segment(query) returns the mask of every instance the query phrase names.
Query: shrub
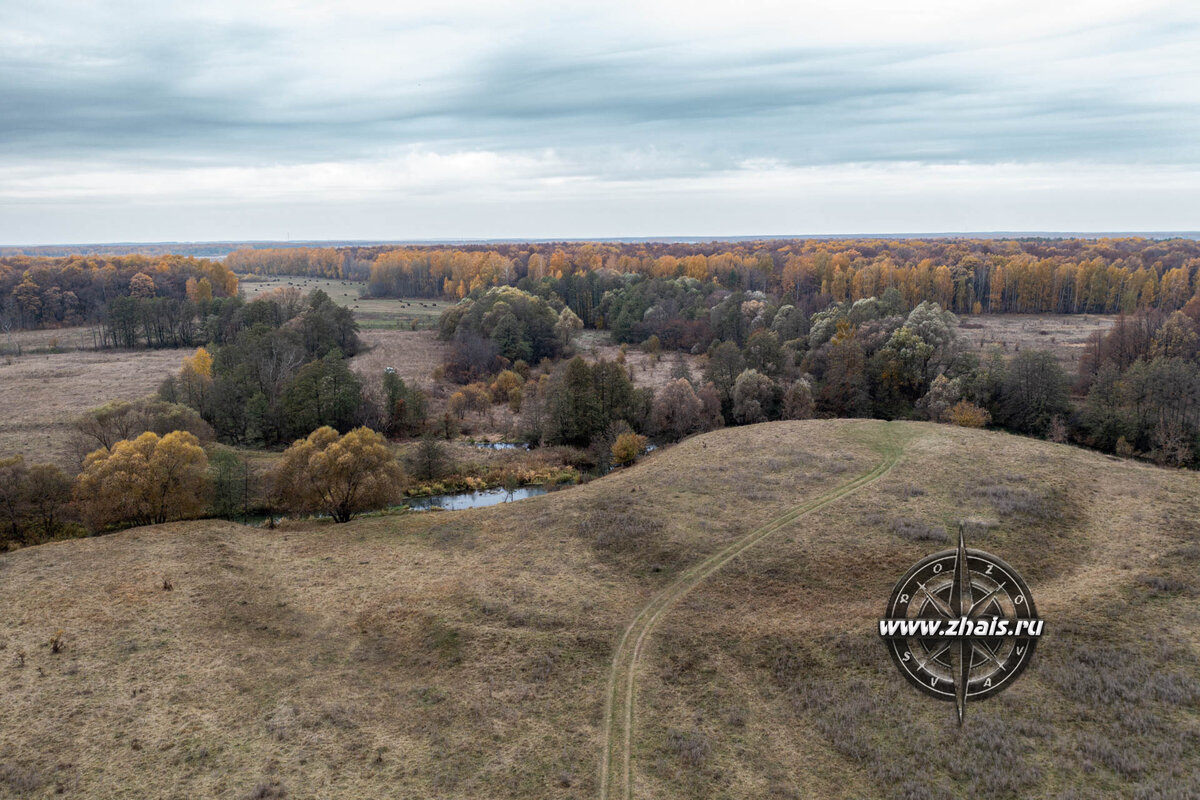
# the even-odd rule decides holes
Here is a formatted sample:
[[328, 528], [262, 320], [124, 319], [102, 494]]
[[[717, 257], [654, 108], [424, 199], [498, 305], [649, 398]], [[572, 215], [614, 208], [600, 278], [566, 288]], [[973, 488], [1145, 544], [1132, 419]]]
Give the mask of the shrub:
[[961, 400], [946, 412], [946, 417], [950, 423], [961, 427], [976, 428], [983, 428], [990, 423], [991, 417], [988, 411], [965, 400]]
[[1139, 582], [1148, 588], [1153, 596], [1162, 596], [1191, 593], [1192, 587], [1188, 583], [1171, 577], [1152, 575], [1139, 576]]
[[503, 370], [491, 384], [490, 389], [493, 401], [497, 403], [504, 403], [509, 401], [514, 390], [519, 392], [524, 383], [524, 379], [517, 373], [511, 370]]
[[1032, 518], [1041, 518], [1049, 515], [1049, 511], [1044, 504], [1043, 499], [1030, 490], [1023, 487], [1012, 487], [1001, 485], [988, 485], [977, 489], [975, 493], [991, 502], [998, 515], [1002, 517], [1018, 515], [1022, 515]]
[[595, 549], [620, 552], [630, 551], [646, 546], [654, 534], [664, 526], [660, 520], [630, 508], [625, 508], [615, 511], [607, 507], [589, 510], [577, 525], [577, 533], [590, 540]]
[[71, 500], [71, 478], [54, 464], [36, 464], [26, 468], [23, 456], [0, 459], [0, 547], [7, 540], [11, 543], [34, 543], [58, 536], [65, 528], [68, 506]]
[[287, 792], [285, 787], [277, 780], [259, 782], [245, 797], [249, 800], [281, 800], [287, 797]]
[[25, 512], [24, 493], [22, 489], [27, 473], [23, 456], [17, 455], [4, 459], [0, 459], [0, 515], [3, 515], [5, 524], [8, 529], [8, 537], [15, 541], [19, 541], [21, 537]]
[[647, 443], [647, 438], [635, 433], [628, 432], [618, 435], [611, 448], [612, 455], [615, 462], [622, 466], [634, 463], [639, 455], [645, 451]]
[[62, 469], [52, 464], [35, 464], [28, 469], [22, 488], [26, 511], [26, 537], [33, 531], [41, 538], [54, 538], [62, 530], [67, 512], [67, 505], [71, 499], [72, 481]]
[[324, 512], [338, 522], [347, 522], [360, 512], [385, 507], [397, 496], [403, 476], [383, 437], [367, 428], [357, 428], [340, 437], [333, 428], [322, 427], [290, 446], [271, 475], [274, 493], [285, 509], [295, 512]]

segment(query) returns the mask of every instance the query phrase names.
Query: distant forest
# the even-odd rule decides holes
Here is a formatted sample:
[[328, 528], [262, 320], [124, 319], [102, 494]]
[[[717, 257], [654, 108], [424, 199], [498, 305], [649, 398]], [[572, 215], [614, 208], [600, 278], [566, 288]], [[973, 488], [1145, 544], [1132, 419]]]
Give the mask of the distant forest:
[[146, 330], [158, 346], [175, 346], [191, 343], [178, 332], [195, 317], [199, 306], [212, 299], [237, 296], [238, 278], [220, 262], [175, 255], [161, 257], [131, 256], [74, 256], [62, 258], [21, 256], [0, 258], [0, 324], [4, 329], [43, 328], [106, 323], [116, 314], [128, 318], [136, 314]]
[[276, 275], [299, 275], [366, 280], [373, 296], [462, 298], [478, 290], [508, 285], [543, 294], [550, 291], [560, 296], [588, 326], [608, 327], [599, 312], [605, 292], [624, 287], [637, 280], [686, 278], [726, 290], [761, 291], [813, 311], [832, 303], [879, 297], [894, 287], [909, 309], [927, 300], [958, 313], [1127, 313], [1179, 309], [1197, 292], [1200, 267], [1200, 242], [1189, 239], [1121, 239], [933, 240], [787, 240], [754, 242], [501, 244], [453, 247], [376, 247], [245, 249], [232, 252], [224, 262], [236, 272]]
[[[370, 296], [462, 299], [496, 287], [511, 286], [570, 307], [586, 327], [612, 330], [620, 341], [640, 342], [655, 334], [669, 347], [689, 347], [708, 338], [712, 309], [733, 291], [790, 305], [809, 315], [835, 304], [894, 294], [905, 311], [927, 301], [958, 313], [1123, 313], [1178, 311], [1200, 292], [1200, 242], [1190, 239], [1125, 239], [929, 240], [788, 240], [755, 242], [667, 243], [534, 243], [421, 247], [376, 246], [249, 248], [230, 253], [223, 262], [184, 256], [11, 256], [0, 258], [0, 320], [8, 329], [107, 323], [116, 309], [131, 330], [132, 306], [113, 302], [127, 296], [142, 301], [137, 311], [143, 332], [154, 328], [153, 346], [176, 346], [187, 337], [170, 331], [191, 309], [183, 304], [237, 295], [237, 273], [345, 278], [365, 281]], [[147, 314], [170, 319], [146, 325]]]

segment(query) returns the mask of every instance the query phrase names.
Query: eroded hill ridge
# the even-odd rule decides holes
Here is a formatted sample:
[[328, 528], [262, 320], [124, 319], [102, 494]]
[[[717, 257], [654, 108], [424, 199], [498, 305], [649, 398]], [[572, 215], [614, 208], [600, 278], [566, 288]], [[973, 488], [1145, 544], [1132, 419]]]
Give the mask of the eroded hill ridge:
[[[696, 437], [594, 483], [503, 507], [467, 512], [370, 517], [341, 526], [298, 522], [273, 532], [214, 521], [179, 523], [36, 547], [0, 555], [0, 797], [365, 797], [403, 795], [431, 797], [1058, 796], [1071, 787], [1087, 796], [1186, 796], [1200, 784], [1196, 588], [1199, 477], [1009, 435], [916, 423], [812, 421], [735, 428]], [[1048, 628], [1033, 664], [1012, 689], [974, 709], [963, 737], [946, 707], [912, 691], [895, 672], [873, 626], [894, 582], [915, 559], [938, 548], [959, 520], [968, 524], [973, 545], [1000, 555], [1025, 574]], [[48, 644], [61, 629], [59, 653]]]

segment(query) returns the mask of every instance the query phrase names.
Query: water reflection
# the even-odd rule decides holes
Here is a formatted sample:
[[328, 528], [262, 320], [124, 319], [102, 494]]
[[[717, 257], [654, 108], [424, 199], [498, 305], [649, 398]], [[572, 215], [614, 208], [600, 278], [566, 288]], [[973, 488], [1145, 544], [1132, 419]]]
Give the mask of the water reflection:
[[511, 491], [502, 488], [482, 491], [439, 495], [423, 498], [411, 498], [405, 502], [414, 512], [433, 509], [452, 510], [461, 510], [491, 506], [524, 499], [548, 493], [548, 489], [538, 486], [516, 488]]

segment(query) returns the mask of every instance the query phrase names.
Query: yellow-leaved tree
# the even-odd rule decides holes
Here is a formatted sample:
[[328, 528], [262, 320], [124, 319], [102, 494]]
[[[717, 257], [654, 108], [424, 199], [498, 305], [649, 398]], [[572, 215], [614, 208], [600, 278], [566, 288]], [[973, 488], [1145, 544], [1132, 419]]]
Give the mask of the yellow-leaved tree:
[[618, 436], [611, 448], [612, 456], [617, 464], [623, 466], [633, 464], [645, 450], [648, 442], [647, 437], [631, 432], [625, 432]]
[[213, 289], [212, 284], [206, 276], [199, 279], [192, 277], [187, 279], [185, 286], [186, 295], [189, 300], [198, 304], [205, 304], [210, 303], [213, 299]]
[[192, 356], [184, 358], [179, 374], [179, 390], [185, 404], [199, 410], [205, 409], [213, 381], [213, 359], [210, 353], [203, 347], [199, 347]]
[[273, 492], [282, 506], [292, 512], [317, 512], [327, 514], [339, 523], [349, 521], [359, 512], [386, 507], [397, 497], [404, 476], [383, 436], [365, 427], [359, 427], [341, 436], [332, 427], [324, 426], [314, 431], [305, 439], [298, 440], [291, 445], [272, 473]]
[[185, 431], [172, 431], [161, 438], [153, 432], [145, 432], [135, 439], [118, 441], [109, 449], [99, 449], [88, 455], [74, 490], [76, 501], [95, 528], [119, 523], [152, 524], [198, 516], [206, 506], [209, 489], [206, 455], [195, 435]]

